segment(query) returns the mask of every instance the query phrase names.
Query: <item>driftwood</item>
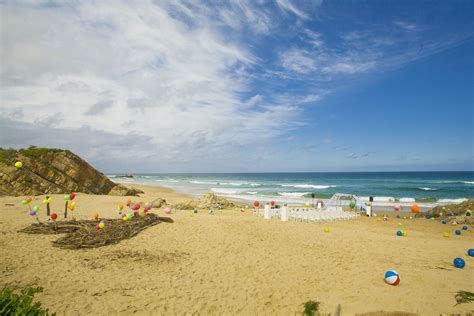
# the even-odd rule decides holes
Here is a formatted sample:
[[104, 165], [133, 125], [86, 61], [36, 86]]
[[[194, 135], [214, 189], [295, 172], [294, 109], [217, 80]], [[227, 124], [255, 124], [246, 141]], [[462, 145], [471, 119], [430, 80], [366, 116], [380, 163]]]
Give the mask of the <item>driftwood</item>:
[[150, 213], [143, 217], [135, 216], [130, 221], [124, 221], [120, 219], [101, 219], [105, 226], [102, 230], [95, 227], [100, 222], [92, 220], [75, 220], [41, 223], [33, 224], [19, 231], [30, 234], [55, 234], [66, 233], [66, 235], [52, 242], [53, 246], [66, 249], [94, 248], [117, 243], [124, 239], [128, 239], [136, 235], [141, 231], [149, 227], [157, 224], [161, 222], [173, 223], [173, 220], [169, 218], [160, 218], [156, 214]]

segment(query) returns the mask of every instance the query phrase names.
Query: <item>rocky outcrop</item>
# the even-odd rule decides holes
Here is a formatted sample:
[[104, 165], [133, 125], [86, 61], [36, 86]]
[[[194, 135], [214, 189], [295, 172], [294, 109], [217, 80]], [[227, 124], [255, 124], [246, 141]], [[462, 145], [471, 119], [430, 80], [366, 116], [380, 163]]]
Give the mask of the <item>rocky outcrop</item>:
[[[125, 196], [128, 195], [136, 195], [143, 192], [137, 189], [129, 188], [111, 181], [103, 174], [95, 169], [85, 161], [73, 153], [67, 150], [31, 147], [30, 148], [17, 150], [9, 149], [0, 149], [0, 195], [16, 195], [63, 194], [63, 193], [80, 192], [90, 194], [105, 194]], [[19, 168], [15, 168], [15, 162], [23, 162], [23, 167]]]
[[430, 210], [421, 214], [422, 216], [429, 215], [435, 217], [463, 216], [467, 215], [468, 216], [473, 216], [474, 208], [474, 199], [471, 199], [458, 204], [453, 204], [443, 205], [437, 206]]
[[239, 206], [235, 203], [227, 200], [223, 198], [216, 196], [213, 192], [209, 192], [198, 199], [189, 201], [182, 203], [174, 205], [174, 208], [183, 210], [202, 209], [225, 209]]

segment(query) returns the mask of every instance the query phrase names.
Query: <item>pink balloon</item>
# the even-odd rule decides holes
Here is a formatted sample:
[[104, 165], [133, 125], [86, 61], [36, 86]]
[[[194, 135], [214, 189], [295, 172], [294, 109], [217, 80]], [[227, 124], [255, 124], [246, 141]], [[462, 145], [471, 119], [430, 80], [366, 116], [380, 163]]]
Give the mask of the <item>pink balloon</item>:
[[167, 208], [164, 209], [164, 212], [167, 214], [171, 214], [171, 209], [167, 207]]
[[399, 204], [395, 204], [393, 207], [395, 211], [399, 211], [401, 209], [401, 205]]

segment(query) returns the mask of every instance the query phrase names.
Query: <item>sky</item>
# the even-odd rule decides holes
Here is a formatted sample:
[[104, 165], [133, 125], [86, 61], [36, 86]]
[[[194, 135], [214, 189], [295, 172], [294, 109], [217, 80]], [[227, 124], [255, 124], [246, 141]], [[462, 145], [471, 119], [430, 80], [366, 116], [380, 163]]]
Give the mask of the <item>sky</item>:
[[1, 1], [0, 78], [0, 148], [32, 146], [69, 148], [103, 172], [257, 172], [474, 170], [474, 1], [359, 1], [233, 0], [225, 1], [173, 0], [164, 1]]

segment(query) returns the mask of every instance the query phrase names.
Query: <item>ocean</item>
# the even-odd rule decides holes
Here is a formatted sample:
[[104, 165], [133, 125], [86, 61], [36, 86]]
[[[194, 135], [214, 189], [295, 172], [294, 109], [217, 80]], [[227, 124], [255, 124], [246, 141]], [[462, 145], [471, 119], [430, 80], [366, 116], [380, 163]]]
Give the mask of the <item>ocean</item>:
[[409, 205], [415, 202], [426, 207], [448, 203], [458, 203], [468, 199], [474, 198], [474, 172], [369, 172], [339, 173], [232, 173], [210, 174], [134, 174], [133, 178], [122, 177], [121, 175], [108, 175], [113, 181], [120, 182], [161, 186], [170, 188], [183, 193], [198, 195], [211, 191], [217, 195], [231, 199], [250, 201], [269, 201], [273, 200], [280, 203], [304, 203], [312, 201], [312, 193], [317, 199], [327, 200], [335, 193], [353, 194], [367, 201], [369, 196], [373, 196], [375, 205], [388, 206], [398, 203], [405, 205]]

